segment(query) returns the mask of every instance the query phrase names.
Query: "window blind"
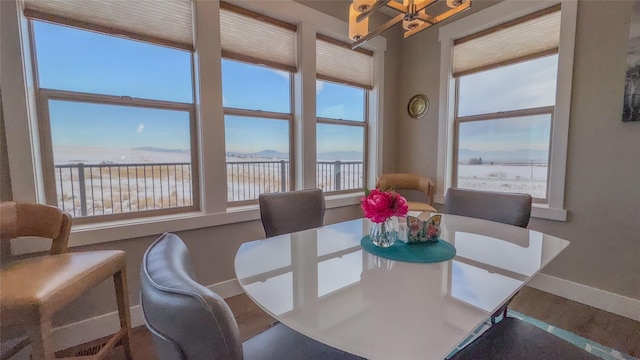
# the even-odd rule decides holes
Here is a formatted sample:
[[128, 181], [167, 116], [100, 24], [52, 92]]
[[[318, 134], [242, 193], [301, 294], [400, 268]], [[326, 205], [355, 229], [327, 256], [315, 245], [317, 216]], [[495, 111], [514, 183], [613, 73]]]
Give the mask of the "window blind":
[[247, 10], [225, 2], [221, 2], [220, 16], [222, 57], [258, 64], [262, 64], [292, 72], [296, 72], [296, 26], [264, 15]]
[[316, 43], [316, 70], [318, 79], [348, 84], [372, 90], [373, 86], [372, 52], [364, 49], [351, 49], [348, 44], [324, 36], [318, 35]]
[[125, 36], [136, 39], [193, 51], [192, 8], [191, 0], [166, 0], [158, 1], [144, 0], [128, 1], [106, 0], [100, 1], [92, 0], [24, 0], [24, 14], [29, 18], [53, 22], [109, 34]]
[[533, 58], [557, 53], [559, 44], [560, 32], [560, 4], [528, 15], [465, 37], [454, 41], [453, 58], [453, 76], [456, 77], [488, 69], [494, 67], [513, 63]]

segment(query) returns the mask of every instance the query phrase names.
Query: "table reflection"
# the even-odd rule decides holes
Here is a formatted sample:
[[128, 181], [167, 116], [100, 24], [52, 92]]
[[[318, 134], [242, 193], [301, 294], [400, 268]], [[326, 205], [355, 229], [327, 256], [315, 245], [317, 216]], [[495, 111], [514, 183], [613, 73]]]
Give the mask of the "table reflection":
[[[371, 357], [365, 349], [376, 348], [375, 358], [413, 358], [435, 349], [443, 356], [458, 344], [450, 339], [462, 339], [502, 304], [567, 245], [566, 241], [536, 232], [504, 225], [493, 226], [491, 222], [448, 215], [443, 217], [442, 238], [454, 244], [458, 252], [451, 261], [429, 264], [410, 263], [385, 259], [363, 251], [359, 241], [370, 230], [369, 220], [356, 220], [243, 244], [236, 255], [236, 274], [246, 293], [265, 310], [287, 325], [319, 341], [362, 356]], [[405, 337], [406, 348], [390, 347], [387, 354], [379, 345], [394, 331]]]

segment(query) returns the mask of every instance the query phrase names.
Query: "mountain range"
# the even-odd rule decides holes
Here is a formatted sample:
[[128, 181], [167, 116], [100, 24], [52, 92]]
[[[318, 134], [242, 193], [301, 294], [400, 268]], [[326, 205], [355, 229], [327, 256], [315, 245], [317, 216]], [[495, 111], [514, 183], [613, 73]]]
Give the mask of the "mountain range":
[[[363, 161], [363, 153], [356, 151], [335, 151], [331, 152], [323, 152], [317, 154], [317, 160], [334, 161], [338, 160], [343, 161]], [[289, 153], [280, 152], [275, 150], [263, 150], [263, 151], [252, 153], [228, 152], [225, 154], [230, 157], [247, 158], [279, 159], [289, 159]]]
[[523, 149], [511, 151], [478, 151], [467, 149], [460, 149], [458, 155], [458, 162], [468, 163], [471, 158], [482, 158], [483, 163], [486, 164], [491, 162], [498, 163], [528, 163], [532, 161], [536, 163], [547, 163], [549, 154], [548, 150]]

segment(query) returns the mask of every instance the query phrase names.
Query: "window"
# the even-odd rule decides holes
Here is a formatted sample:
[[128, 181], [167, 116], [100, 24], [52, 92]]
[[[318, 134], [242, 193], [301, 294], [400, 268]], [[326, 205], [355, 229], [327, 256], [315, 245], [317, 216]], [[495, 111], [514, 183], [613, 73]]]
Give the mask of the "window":
[[294, 169], [291, 163], [292, 126], [293, 122], [292, 105], [293, 72], [295, 72], [295, 26], [242, 9], [221, 1], [222, 87], [224, 113], [227, 183], [227, 201], [235, 205], [254, 202], [262, 192], [286, 192], [293, 188], [292, 182]]
[[223, 86], [223, 101], [225, 117], [225, 139], [227, 166], [227, 202], [238, 202], [256, 200], [262, 192], [286, 192], [291, 188], [290, 145], [292, 117], [291, 112], [291, 74], [285, 71], [223, 59], [222, 64]]
[[458, 77], [456, 81], [457, 94], [455, 126], [456, 154], [454, 186], [467, 189], [522, 193], [529, 193], [537, 202], [546, 202], [550, 147], [551, 127], [555, 102], [557, 65], [557, 54]]
[[317, 186], [328, 192], [346, 191], [364, 188], [366, 183], [366, 145], [368, 121], [367, 105], [372, 83], [372, 53], [365, 50], [351, 50], [349, 46], [329, 37], [318, 35], [316, 43], [317, 78], [316, 85], [316, 134]]
[[53, 151], [47, 156], [43, 156], [47, 199], [77, 218], [119, 214], [144, 212], [156, 214], [165, 212], [192, 209], [197, 206], [198, 182], [194, 134], [195, 122], [192, 64], [192, 52], [151, 44], [36, 20], [32, 20], [31, 25], [34, 48], [38, 89], [38, 107], [42, 144]]
[[441, 105], [438, 153], [438, 196], [441, 200], [448, 187], [532, 194], [535, 204], [532, 215], [561, 221], [567, 217], [563, 208], [565, 163], [568, 134], [569, 109], [576, 7], [570, 0], [556, 3], [524, 4], [499, 4], [440, 28], [441, 54]]
[[337, 191], [359, 189], [364, 188], [364, 165], [366, 122], [366, 101], [367, 91], [361, 88], [324, 81], [318, 79], [316, 83], [317, 101], [317, 123], [316, 127], [317, 145], [317, 185], [325, 191]]
[[[259, 188], [270, 181], [266, 176], [255, 178], [245, 200], [231, 200], [236, 188], [227, 189], [227, 152], [258, 153], [272, 158], [288, 152], [289, 159], [277, 158], [280, 183], [273, 182], [270, 192], [317, 186], [316, 147], [319, 135], [330, 140], [337, 133], [349, 141], [361, 139], [368, 182], [373, 181], [379, 168], [376, 146], [381, 141], [379, 104], [383, 104], [383, 63], [386, 40], [382, 37], [373, 38], [365, 46], [376, 53], [340, 48], [351, 55], [324, 57], [341, 62], [314, 62], [318, 32], [342, 37], [341, 21], [294, 1], [283, 8], [278, 2], [257, 2], [246, 5], [260, 14], [224, 2], [204, 1], [135, 2], [100, 1], [73, 3], [29, 0], [0, 2], [2, 35], [2, 96], [13, 198], [18, 201], [46, 202], [63, 206], [75, 215], [72, 242], [75, 246], [260, 219], [254, 209]], [[316, 75], [330, 89], [351, 93], [348, 113], [339, 114], [316, 108]], [[357, 189], [350, 194], [327, 198], [327, 208], [357, 205], [360, 193]], [[98, 151], [66, 151], [68, 146], [95, 146]], [[267, 14], [295, 21], [297, 26], [271, 18]], [[58, 159], [74, 169], [56, 168]], [[326, 68], [341, 70], [341, 74], [324, 73]], [[102, 166], [104, 170], [86, 169], [91, 166]], [[267, 79], [259, 84], [253, 78]], [[245, 202], [254, 206], [237, 207]], [[94, 162], [83, 161], [99, 156]]]

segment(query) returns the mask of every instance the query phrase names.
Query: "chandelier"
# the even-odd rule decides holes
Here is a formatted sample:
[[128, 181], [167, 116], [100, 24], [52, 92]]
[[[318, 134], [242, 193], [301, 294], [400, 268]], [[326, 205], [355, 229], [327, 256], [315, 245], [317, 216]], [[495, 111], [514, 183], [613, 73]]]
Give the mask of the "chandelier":
[[[404, 31], [404, 38], [407, 38], [471, 7], [471, 0], [446, 0], [446, 6], [443, 1], [435, 0], [399, 0], [403, 3], [394, 0], [354, 0], [349, 9], [349, 38], [354, 41], [351, 46], [352, 49], [359, 47], [367, 41], [387, 30], [396, 24], [402, 22]], [[369, 33], [368, 27], [368, 17], [385, 6], [399, 12], [399, 14]]]

